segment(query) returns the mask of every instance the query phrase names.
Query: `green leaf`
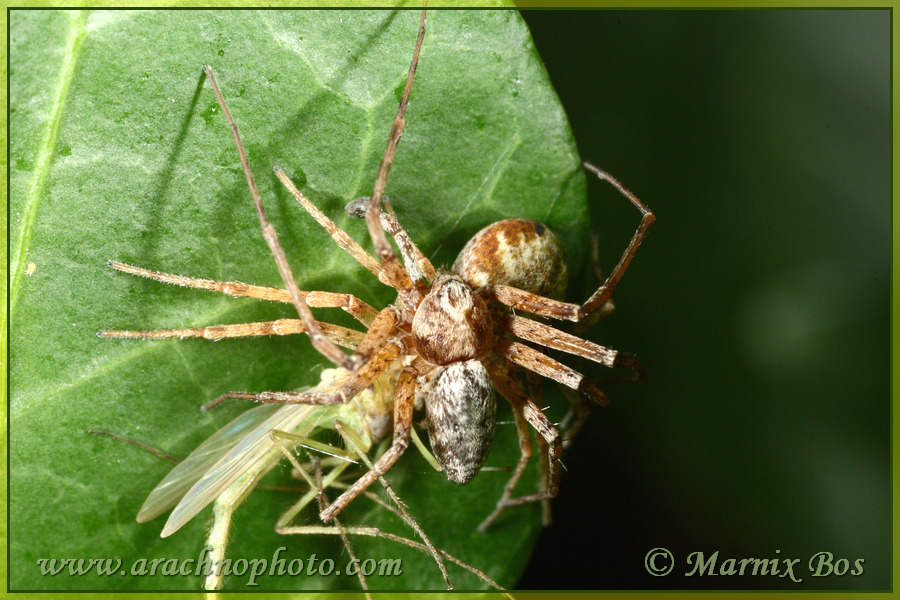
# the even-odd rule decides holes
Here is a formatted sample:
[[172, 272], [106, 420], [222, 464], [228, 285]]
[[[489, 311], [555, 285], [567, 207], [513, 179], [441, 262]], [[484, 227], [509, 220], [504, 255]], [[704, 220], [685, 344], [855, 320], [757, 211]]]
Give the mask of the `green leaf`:
[[[281, 287], [279, 275], [261, 235], [230, 133], [200, 68], [210, 63], [241, 131], [260, 192], [302, 288], [354, 293], [376, 307], [387, 306], [395, 295], [335, 245], [277, 182], [270, 167], [277, 164], [337, 224], [370, 249], [364, 224], [343, 213], [345, 202], [370, 193], [405, 79], [417, 32], [418, 12], [202, 11], [12, 11], [10, 15], [11, 405], [10, 586], [14, 589], [200, 589], [196, 576], [40, 576], [40, 558], [122, 558], [125, 570], [138, 558], [196, 559], [203, 547], [209, 509], [168, 539], [158, 538], [163, 518], [139, 525], [134, 519], [143, 500], [172, 466], [140, 449], [86, 433], [96, 428], [135, 438], [181, 458], [247, 407], [239, 401], [203, 415], [198, 407], [226, 391], [288, 390], [315, 384], [325, 361], [303, 336], [231, 340], [109, 340], [95, 336], [100, 329], [156, 329], [268, 320], [294, 316], [291, 307], [177, 287], [114, 272], [105, 265], [112, 259], [164, 272]], [[471, 234], [497, 219], [516, 216], [542, 220], [562, 238], [569, 258], [583, 257], [587, 233], [584, 179], [567, 121], [522, 21], [513, 11], [438, 11], [431, 13], [402, 140], [387, 187], [399, 220], [437, 265], [448, 265]], [[484, 535], [475, 530], [499, 498], [508, 473], [484, 471], [465, 488], [450, 483], [410, 450], [388, 477], [435, 544], [508, 586], [514, 585], [541, 527], [538, 505], [511, 509]], [[269, 560], [281, 545], [287, 558], [329, 558], [342, 567], [348, 558], [337, 539], [275, 535], [272, 525], [297, 494], [257, 489], [237, 512], [228, 557]], [[444, 585], [432, 558], [389, 541], [353, 540], [360, 558], [403, 558], [403, 577], [370, 577], [371, 588], [441, 589]], [[261, 576], [258, 589], [325, 589], [358, 587], [355, 577]], [[397, 519], [360, 498], [342, 516], [346, 525], [377, 526], [415, 538]], [[502, 424], [488, 465], [510, 466], [519, 454], [514, 427]], [[451, 564], [449, 573], [456, 589], [484, 587], [481, 581]], [[340, 311], [320, 310], [321, 319], [352, 326]], [[244, 589], [248, 576], [229, 579], [229, 589]], [[523, 493], [535, 488], [531, 479], [520, 484]]]

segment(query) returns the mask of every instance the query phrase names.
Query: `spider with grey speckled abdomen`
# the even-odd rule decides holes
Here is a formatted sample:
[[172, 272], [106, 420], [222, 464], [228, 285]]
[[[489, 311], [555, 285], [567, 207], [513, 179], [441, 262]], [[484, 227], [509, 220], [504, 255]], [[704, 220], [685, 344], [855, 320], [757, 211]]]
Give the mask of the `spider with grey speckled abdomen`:
[[[607, 397], [579, 373], [528, 344], [578, 355], [606, 366], [643, 370], [632, 355], [616, 352], [515, 313], [579, 322], [606, 304], [654, 219], [653, 213], [613, 178], [588, 164], [587, 168], [614, 185], [642, 212], [642, 220], [622, 258], [595, 293], [582, 306], [558, 300], [566, 277], [560, 247], [547, 228], [530, 220], [506, 220], [484, 229], [467, 244], [451, 271], [436, 270], [399, 224], [383, 192], [405, 122], [405, 115], [425, 28], [424, 13], [405, 87], [365, 215], [368, 230], [376, 251], [373, 257], [315, 207], [277, 166], [276, 175], [307, 211], [320, 223], [340, 246], [398, 294], [396, 302], [379, 311], [350, 294], [300, 291], [275, 232], [266, 215], [237, 130], [210, 68], [206, 72], [232, 132], [264, 235], [287, 290], [181, 278], [114, 263], [113, 268], [161, 280], [238, 295], [292, 303], [301, 318], [212, 328], [150, 332], [102, 331], [104, 337], [234, 337], [307, 332], [316, 350], [351, 374], [336, 391], [231, 393], [220, 396], [264, 402], [328, 405], [347, 403], [398, 363], [402, 364], [396, 384], [392, 420], [392, 444], [369, 471], [320, 512], [323, 520], [330, 521], [354, 498], [393, 466], [409, 444], [415, 406], [422, 401], [432, 447], [448, 479], [463, 485], [479, 472], [490, 449], [496, 418], [495, 389], [512, 405], [522, 455], [493, 514], [482, 525], [486, 528], [506, 507], [555, 497], [559, 486], [561, 435], [518, 381], [513, 370], [521, 368], [556, 381], [602, 404]], [[536, 430], [548, 457], [548, 468], [538, 492], [513, 498], [512, 494], [531, 454], [529, 425]], [[365, 334], [315, 320], [309, 306], [342, 307], [367, 327]], [[390, 234], [398, 245], [399, 257], [388, 239]], [[340, 351], [339, 344], [353, 349], [352, 355]]]

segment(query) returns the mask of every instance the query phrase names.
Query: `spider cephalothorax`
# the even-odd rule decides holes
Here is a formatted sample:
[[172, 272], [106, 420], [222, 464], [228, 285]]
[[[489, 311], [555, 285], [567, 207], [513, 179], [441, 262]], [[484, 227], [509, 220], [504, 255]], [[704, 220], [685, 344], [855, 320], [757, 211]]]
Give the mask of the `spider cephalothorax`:
[[417, 308], [412, 323], [412, 333], [418, 355], [432, 365], [448, 365], [456, 362], [482, 358], [492, 346], [493, 324], [487, 305], [462, 278], [454, 274], [446, 273], [440, 275]]

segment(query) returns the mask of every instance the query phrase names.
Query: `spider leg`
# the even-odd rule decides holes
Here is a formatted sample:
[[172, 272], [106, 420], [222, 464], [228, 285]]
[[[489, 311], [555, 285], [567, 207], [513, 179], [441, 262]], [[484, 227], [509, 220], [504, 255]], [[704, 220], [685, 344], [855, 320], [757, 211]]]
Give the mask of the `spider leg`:
[[394, 408], [394, 427], [392, 444], [367, 473], [359, 479], [319, 515], [323, 522], [328, 522], [336, 515], [351, 501], [368, 487], [372, 483], [387, 472], [404, 452], [409, 443], [413, 412], [415, 377], [413, 371], [407, 368], [402, 371], [397, 384]]
[[[344, 531], [348, 534], [380, 538], [399, 543], [423, 552], [428, 552], [428, 548], [424, 544], [372, 527], [351, 527], [344, 527]], [[441, 549], [437, 549], [437, 553], [443, 558], [450, 561], [475, 575], [494, 589], [503, 590], [505, 589], [482, 571], [470, 565]], [[305, 526], [285, 526], [275, 530], [279, 533], [288, 535], [297, 534], [314, 534], [337, 535], [337, 531], [334, 527], [326, 526], [307, 525]], [[397, 509], [385, 502], [375, 494], [367, 491], [363, 495], [380, 506], [396, 515], [410, 525], [408, 518]], [[512, 598], [508, 594], [504, 594], [508, 598]]]
[[354, 240], [345, 232], [339, 228], [323, 213], [299, 191], [287, 175], [281, 168], [276, 166], [274, 170], [277, 177], [302, 206], [331, 236], [339, 246], [350, 254], [358, 262], [385, 283], [390, 284], [386, 279], [380, 264]]
[[563, 444], [564, 448], [569, 446], [576, 435], [586, 422], [589, 415], [589, 409], [587, 404], [582, 396], [570, 388], [560, 385], [560, 389], [571, 405], [572, 406], [559, 425], [560, 430], [564, 432]]
[[[444, 577], [449, 589], [452, 589], [446, 570], [441, 559], [441, 555], [399, 498], [385, 478], [379, 476], [379, 480], [397, 507], [396, 509], [377, 500], [381, 504], [399, 516], [415, 531], [426, 544], [420, 548], [432, 554]], [[276, 531], [285, 534], [324, 533], [335, 534], [335, 526], [302, 526], [287, 527], [290, 522], [309, 501], [309, 495], [306, 495], [280, 518], [276, 526]], [[339, 420], [334, 422], [334, 427], [353, 451], [349, 457], [357, 457], [370, 469], [375, 468], [367, 454], [367, 445], [354, 430], [348, 428]], [[310, 485], [312, 489], [323, 489], [320, 477], [315, 481], [293, 455], [278, 441], [278, 437], [295, 437], [278, 431], [277, 437], [273, 431], [273, 440], [295, 469]], [[376, 528], [350, 528], [347, 533], [381, 537], [381, 532]], [[327, 483], [332, 485], [336, 475], [345, 469], [349, 462], [345, 462], [330, 471]], [[338, 517], [334, 517], [335, 525], [339, 525]], [[319, 510], [324, 510], [325, 506], [320, 503]]]
[[[464, 562], [443, 550], [438, 549], [437, 552], [443, 557], [474, 574], [493, 588], [499, 590], [504, 590], [501, 586], [482, 571]], [[363, 494], [369, 499], [395, 514], [411, 526], [411, 524], [407, 517], [399, 510], [391, 506], [374, 494], [368, 491]], [[382, 535], [389, 539], [393, 540], [424, 551], [426, 550], [425, 545], [393, 535], [382, 531]], [[504, 594], [508, 598], [512, 598], [508, 594]]]
[[410, 276], [404, 269], [387, 238], [380, 216], [383, 196], [389, 174], [405, 123], [405, 115], [425, 33], [426, 10], [422, 10], [418, 36], [404, 89], [395, 119], [394, 119], [386, 148], [375, 182], [365, 219], [378, 256], [391, 286], [396, 288], [407, 305], [411, 307], [417, 306], [421, 298], [421, 293], [414, 287]]
[[[271, 431], [270, 436], [273, 442], [288, 459], [294, 468], [307, 482], [314, 491], [320, 510], [327, 504], [328, 500], [324, 491], [325, 485], [322, 474], [321, 462], [316, 456], [312, 459], [315, 472], [315, 479], [311, 476], [281, 442], [279, 438], [284, 437], [291, 439], [293, 435], [282, 432]], [[307, 494], [281, 517], [276, 524], [275, 531], [280, 534], [284, 534], [286, 526], [302, 508], [308, 504], [310, 494]], [[347, 536], [349, 532], [336, 517], [333, 527], [342, 540], [343, 544], [352, 560], [358, 562], [354, 549]], [[329, 472], [329, 484], [351, 463], [345, 462]], [[368, 586], [364, 575], [359, 570], [357, 574], [361, 586], [366, 592], [366, 597], [372, 600], [368, 592]]]
[[397, 322], [398, 316], [396, 309], [390, 306], [380, 311], [372, 322], [368, 331], [357, 348], [356, 355], [365, 361], [382, 347], [394, 331], [394, 326]]
[[476, 291], [486, 300], [494, 300], [515, 310], [526, 312], [538, 316], [577, 322], [581, 319], [580, 306], [546, 297], [513, 287], [499, 284], [481, 287]]
[[523, 453], [494, 511], [479, 525], [478, 530], [484, 532], [506, 508], [531, 502], [541, 501], [555, 497], [558, 494], [562, 446], [560, 434], [536, 403], [530, 399], [520, 385], [503, 365], [493, 362], [488, 369], [498, 392], [513, 406], [514, 415], [520, 413], [524, 418], [546, 442], [548, 461], [548, 486], [537, 493], [513, 498], [511, 494], [523, 472], [531, 454], [530, 434], [520, 426], [520, 417], [516, 417], [517, 430], [519, 434], [520, 444]]
[[115, 261], [108, 261], [107, 265], [115, 270], [155, 280], [160, 282], [194, 288], [220, 292], [236, 297], [248, 297], [278, 302], [291, 303], [290, 297], [286, 291], [276, 288], [251, 285], [235, 282], [222, 282], [159, 272]]
[[280, 243], [275, 229], [268, 220], [258, 190], [251, 172], [247, 156], [240, 138], [239, 132], [216, 81], [211, 67], [207, 66], [203, 69], [209, 80], [221, 108], [231, 129], [240, 160], [251, 194], [264, 237], [271, 251], [293, 304], [304, 324], [313, 346], [334, 363], [349, 370], [353, 370], [359, 364], [353, 358], [340, 350], [337, 345], [325, 336], [311, 312], [297, 284]]
[[224, 394], [202, 407], [205, 412], [227, 399], [248, 400], [261, 403], [284, 403], [314, 405], [329, 405], [345, 403], [357, 395], [370, 385], [390, 368], [392, 364], [401, 354], [401, 349], [396, 343], [387, 343], [369, 360], [354, 372], [350, 372], [337, 382], [338, 387], [334, 391], [328, 392], [323, 391], [305, 392], [288, 392], [266, 391], [258, 393], [233, 392]]
[[[603, 305], [586, 317], [577, 323], [570, 329], [570, 333], [578, 335], [592, 327], [598, 322], [611, 314], [615, 311], [615, 305], [611, 297]], [[599, 265], [599, 236], [595, 233], [590, 234], [590, 242], [591, 268], [598, 285], [603, 283], [606, 279]]]
[[592, 328], [597, 323], [611, 314], [615, 311], [614, 301], [610, 298], [596, 310], [588, 315], [583, 319], [574, 324], [570, 330], [571, 334], [578, 335]]
[[[234, 324], [192, 328], [142, 331], [120, 330], [107, 330], [98, 332], [98, 337], [109, 338], [129, 338], [150, 339], [173, 338], [202, 338], [215, 341], [227, 338], [298, 334], [307, 332], [303, 323], [300, 319], [281, 319], [274, 321]], [[363, 333], [340, 326], [319, 322], [323, 334], [336, 344], [351, 349], [357, 348], [365, 337]]]
[[607, 278], [594, 293], [580, 308], [581, 319], [606, 303], [610, 298], [615, 287], [623, 275], [643, 240], [649, 228], [655, 220], [655, 215], [633, 193], [628, 190], [617, 180], [609, 174], [589, 163], [585, 162], [584, 167], [597, 175], [600, 179], [608, 182], [627, 198], [643, 215], [640, 223], [622, 256]]
[[[107, 265], [120, 271], [166, 283], [224, 293], [236, 297], [247, 297], [285, 303], [293, 303], [287, 291], [277, 288], [258, 286], [235, 282], [223, 282], [163, 273], [110, 260]], [[376, 315], [378, 311], [363, 301], [350, 294], [315, 291], [300, 291], [309, 306], [319, 308], [340, 308], [364, 324], [369, 325]]]
[[582, 374], [536, 350], [524, 344], [501, 338], [495, 343], [494, 350], [511, 362], [568, 387], [582, 392], [589, 398], [601, 405], [608, 405], [608, 397], [594, 385], [586, 380]]
[[[409, 512], [383, 476], [379, 476], [378, 479], [403, 516], [403, 520], [411, 527], [422, 540], [437, 564], [443, 576], [448, 589], [452, 589], [449, 577], [440, 555], [432, 542], [418, 523]], [[334, 423], [337, 430], [371, 471], [376, 467], [358, 445], [360, 441], [354, 433], [346, 428], [339, 420]], [[320, 506], [320, 512], [326, 508]]]
[[[297, 533], [288, 531], [290, 522], [315, 498], [317, 486], [316, 482], [307, 469], [302, 466], [293, 453], [288, 450], [281, 440], [294, 440], [301, 437], [286, 432], [273, 430], [269, 435], [274, 444], [288, 460], [299, 476], [303, 478], [310, 487], [311, 491], [305, 494], [277, 520], [275, 527], [275, 531], [280, 534]], [[355, 463], [343, 460], [330, 470], [324, 481], [323, 487], [335, 485], [338, 479], [346, 468]]]
[[[642, 214], [642, 219], [632, 238], [618, 263], [600, 286], [584, 304], [580, 305], [563, 302], [505, 285], [486, 286], [478, 290], [487, 299], [495, 300], [512, 308], [540, 316], [577, 322], [582, 321], [599, 308], [605, 306], [609, 300], [615, 287], [619, 282], [655, 219], [655, 215], [638, 199], [612, 176], [585, 161], [584, 166], [603, 180], [607, 181], [619, 190]], [[612, 310], [612, 306], [607, 306], [603, 310], [606, 315]]]
[[[393, 237], [398, 247], [406, 269], [414, 284], [424, 280], [433, 281], [437, 276], [436, 270], [429, 259], [425, 256], [399, 222], [392, 208], [389, 198], [384, 195], [383, 200], [385, 210], [380, 213], [382, 227]], [[364, 218], [370, 201], [370, 197], [360, 197], [347, 204], [345, 210], [353, 217]]]
[[630, 353], [617, 351], [583, 339], [534, 320], [510, 314], [497, 317], [497, 322], [500, 328], [521, 338], [541, 345], [545, 347], [575, 355], [598, 363], [611, 368], [619, 367], [632, 369], [634, 373], [631, 377], [603, 379], [607, 383], [618, 381], [646, 381], [646, 375], [643, 367], [637, 357]]
[[621, 366], [621, 361], [617, 361], [618, 352], [556, 329], [532, 319], [507, 314], [498, 317], [497, 322], [501, 328], [521, 338], [541, 345], [548, 348], [561, 351], [588, 359], [608, 367]]
[[[549, 489], [549, 446], [545, 438], [541, 436], [537, 436], [539, 466], [540, 470], [539, 491], [545, 494]], [[535, 372], [527, 371], [526, 376], [529, 394], [537, 406], [543, 410], [544, 405], [543, 400], [543, 391], [542, 380]], [[542, 509], [542, 522], [544, 526], [549, 526], [552, 522], [552, 515], [550, 499], [547, 498], [541, 501]], [[565, 439], [562, 440], [565, 448]]]
[[407, 269], [411, 274], [416, 273], [412, 276], [414, 283], [421, 281], [423, 277], [429, 281], [434, 281], [437, 276], [436, 270], [429, 259], [424, 255], [399, 222], [393, 209], [390, 200], [385, 195], [383, 202], [385, 209], [382, 213], [382, 224], [387, 232], [391, 234], [397, 244], [405, 263], [408, 263]]
[[511, 475], [506, 484], [495, 509], [478, 527], [478, 531], [485, 532], [503, 510], [504, 503], [511, 498], [515, 487], [527, 467], [533, 453], [533, 448], [528, 423], [520, 406], [506, 394], [505, 390], [496, 381], [497, 374], [491, 373], [495, 381], [495, 387], [498, 391], [511, 405], [519, 443], [520, 455]]
[[[319, 510], [323, 510], [328, 502], [328, 499], [324, 492], [322, 475], [321, 464], [318, 458], [314, 456], [313, 461], [315, 469], [315, 488], [317, 491], [317, 499]], [[339, 519], [335, 517], [333, 523], [352, 561], [359, 563], [345, 530]], [[362, 588], [366, 593], [366, 599], [372, 600], [371, 596], [368, 592], [368, 586], [364, 575], [361, 570], [357, 570], [358, 579]]]

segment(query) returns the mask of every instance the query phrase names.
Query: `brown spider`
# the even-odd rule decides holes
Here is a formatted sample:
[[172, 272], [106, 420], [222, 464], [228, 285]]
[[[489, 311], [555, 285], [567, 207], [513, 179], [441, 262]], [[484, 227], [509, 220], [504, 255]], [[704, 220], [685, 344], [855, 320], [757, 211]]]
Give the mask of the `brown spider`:
[[[392, 444], [370, 469], [319, 514], [323, 521], [331, 521], [345, 506], [391, 468], [409, 444], [415, 406], [422, 401], [432, 448], [449, 480], [464, 485], [481, 469], [492, 442], [496, 413], [495, 388], [512, 406], [522, 454], [495, 510], [480, 527], [485, 529], [506, 507], [552, 498], [558, 493], [562, 442], [559, 432], [517, 380], [513, 369], [524, 369], [553, 380], [604, 405], [608, 398], [582, 375], [531, 346], [572, 353], [609, 367], [629, 367], [639, 374], [643, 372], [635, 357], [598, 345], [534, 320], [517, 315], [517, 311], [540, 317], [581, 322], [607, 303], [654, 219], [652, 212], [612, 177], [589, 164], [584, 166], [617, 188], [642, 212], [642, 220], [619, 262], [584, 305], [570, 304], [551, 297], [562, 295], [566, 275], [561, 250], [553, 234], [543, 224], [521, 219], [504, 220], [481, 231], [466, 245], [451, 271], [435, 269], [399, 224], [384, 190], [404, 125], [404, 119], [425, 30], [425, 15], [423, 11], [412, 61], [386, 149], [364, 215], [377, 257], [373, 257], [322, 213], [293, 184], [284, 171], [275, 166], [276, 176], [343, 249], [397, 293], [396, 303], [378, 311], [351, 294], [299, 290], [274, 228], [268, 221], [236, 126], [209, 66], [204, 69], [232, 132], [263, 233], [287, 290], [169, 275], [111, 262], [116, 269], [170, 283], [293, 304], [301, 318], [204, 328], [141, 332], [101, 331], [103, 337], [203, 337], [211, 339], [307, 332], [315, 349], [350, 374], [336, 391], [294, 392], [226, 393], [211, 404], [233, 397], [261, 402], [330, 405], [347, 403], [400, 362], [394, 402]], [[532, 453], [528, 424], [536, 430], [549, 461], [538, 493], [513, 498], [512, 493]], [[367, 327], [366, 334], [315, 320], [309, 307], [341, 307]], [[394, 238], [401, 256], [395, 253], [387, 234]], [[355, 350], [349, 355], [339, 349], [339, 345]]]

